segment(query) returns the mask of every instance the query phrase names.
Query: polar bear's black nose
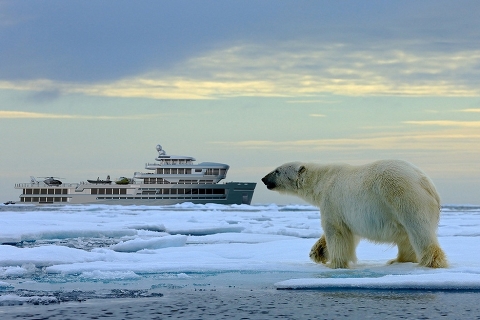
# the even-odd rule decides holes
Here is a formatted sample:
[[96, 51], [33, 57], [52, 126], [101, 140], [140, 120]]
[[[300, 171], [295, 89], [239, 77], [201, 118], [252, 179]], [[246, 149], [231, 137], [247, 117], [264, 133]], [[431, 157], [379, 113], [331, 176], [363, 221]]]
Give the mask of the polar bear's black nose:
[[275, 184], [274, 182], [269, 180], [268, 175], [267, 175], [261, 179], [263, 183], [267, 186], [268, 189], [271, 189], [275, 188]]
[[267, 185], [269, 184], [268, 175], [267, 175], [261, 179], [264, 184]]

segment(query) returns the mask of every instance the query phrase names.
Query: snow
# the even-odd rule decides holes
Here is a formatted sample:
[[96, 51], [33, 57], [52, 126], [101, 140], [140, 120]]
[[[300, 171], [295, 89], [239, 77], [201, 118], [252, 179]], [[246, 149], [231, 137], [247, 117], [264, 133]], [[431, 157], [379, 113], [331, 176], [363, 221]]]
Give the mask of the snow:
[[148, 239], [136, 238], [132, 240], [124, 241], [114, 245], [109, 248], [117, 252], [137, 252], [146, 249], [158, 249], [170, 247], [181, 247], [185, 245], [188, 236], [176, 235], [178, 236], [174, 236], [170, 236], [158, 237]]
[[339, 289], [378, 289], [426, 290], [480, 290], [480, 274], [453, 273], [451, 272], [438, 272], [440, 273], [428, 274], [388, 275], [377, 278], [352, 278], [347, 282], [343, 279], [296, 279], [283, 281], [276, 284], [276, 287], [280, 289], [324, 289], [333, 287]]
[[[361, 241], [357, 249], [358, 262], [349, 269], [331, 269], [312, 262], [308, 256], [311, 247], [322, 233], [317, 208], [305, 205], [233, 205], [229, 206], [213, 204], [199, 205], [188, 203], [174, 206], [40, 206], [16, 205], [0, 206], [0, 304], [15, 301], [15, 291], [25, 288], [41, 288], [46, 284], [61, 284], [60, 290], [67, 290], [69, 283], [90, 285], [120, 283], [134, 288], [136, 284], [154, 288], [166, 286], [165, 281], [215, 281], [215, 276], [235, 272], [237, 281], [247, 283], [249, 275], [260, 274], [258, 279], [279, 289], [365, 289], [480, 290], [480, 206], [447, 206], [443, 208], [438, 234], [440, 243], [449, 258], [450, 267], [446, 269], [432, 269], [420, 267], [414, 263], [387, 265], [386, 262], [396, 256], [397, 247]], [[27, 298], [17, 296], [20, 302]]]

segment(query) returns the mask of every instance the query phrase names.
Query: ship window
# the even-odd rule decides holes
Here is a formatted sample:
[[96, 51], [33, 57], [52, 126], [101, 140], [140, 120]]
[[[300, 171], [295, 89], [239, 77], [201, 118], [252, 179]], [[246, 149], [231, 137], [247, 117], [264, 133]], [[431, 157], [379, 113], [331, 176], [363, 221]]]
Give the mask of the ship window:
[[182, 184], [197, 184], [198, 182], [198, 180], [180, 180], [179, 183]]
[[30, 197], [26, 197], [21, 199], [23, 200], [21, 201], [26, 202], [31, 202], [31, 198]]
[[195, 172], [202, 172], [202, 169], [195, 169]]
[[108, 194], [112, 194], [112, 189], [111, 188], [107, 188], [105, 193]]
[[121, 189], [113, 189], [113, 194], [119, 194], [119, 190]]
[[219, 169], [207, 169], [206, 174], [207, 175], [219, 175], [220, 171]]
[[37, 197], [33, 197], [32, 200], [32, 202], [38, 202], [39, 200], [39, 198]]
[[24, 194], [32, 194], [32, 189], [25, 189]]
[[127, 189], [120, 189], [120, 194], [127, 194], [127, 191], [126, 193]]
[[60, 202], [61, 200], [61, 198], [57, 197], [55, 199], [54, 197], [54, 202]]
[[33, 189], [33, 194], [39, 194], [39, 189]]
[[99, 188], [98, 190], [98, 194], [105, 194], [105, 189]]
[[48, 189], [48, 194], [54, 194], [55, 192], [55, 190], [53, 189]]
[[62, 202], [67, 202], [67, 197], [62, 197]]
[[47, 197], [47, 202], [53, 202], [53, 197]]
[[98, 189], [94, 188], [91, 189], [91, 194], [98, 194]]
[[41, 189], [41, 194], [47, 194], [47, 189]]
[[55, 189], [55, 194], [61, 194], [62, 190], [63, 189]]
[[185, 169], [185, 174], [191, 174], [192, 173], [192, 169]]
[[213, 193], [216, 194], [224, 194], [224, 189], [213, 189]]
[[63, 194], [68, 194], [68, 190], [67, 189], [63, 189]]
[[205, 189], [199, 189], [199, 192], [197, 193], [201, 194], [205, 194], [206, 190], [205, 192]]
[[185, 173], [185, 169], [183, 168], [179, 168], [178, 170], [178, 174], [184, 174]]

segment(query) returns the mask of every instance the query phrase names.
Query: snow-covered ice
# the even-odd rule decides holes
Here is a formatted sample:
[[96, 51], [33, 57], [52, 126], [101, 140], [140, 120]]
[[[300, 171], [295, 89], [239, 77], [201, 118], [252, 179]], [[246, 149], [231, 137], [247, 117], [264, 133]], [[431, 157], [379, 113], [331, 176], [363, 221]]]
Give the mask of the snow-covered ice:
[[146, 292], [189, 285], [207, 286], [220, 281], [235, 284], [275, 286], [280, 289], [332, 289], [339, 288], [457, 290], [480, 290], [480, 206], [447, 206], [443, 208], [438, 234], [439, 240], [449, 259], [449, 269], [432, 269], [420, 267], [413, 263], [386, 265], [387, 260], [396, 257], [396, 246], [380, 245], [362, 241], [357, 248], [358, 263], [350, 269], [331, 269], [308, 260], [309, 250], [321, 234], [318, 209], [307, 205], [199, 205], [189, 203], [174, 206], [39, 206], [17, 205], [0, 206], [0, 304], [5, 300], [11, 301], [16, 296], [23, 302], [26, 290], [34, 293], [83, 290], [100, 291], [106, 288], [137, 289]]

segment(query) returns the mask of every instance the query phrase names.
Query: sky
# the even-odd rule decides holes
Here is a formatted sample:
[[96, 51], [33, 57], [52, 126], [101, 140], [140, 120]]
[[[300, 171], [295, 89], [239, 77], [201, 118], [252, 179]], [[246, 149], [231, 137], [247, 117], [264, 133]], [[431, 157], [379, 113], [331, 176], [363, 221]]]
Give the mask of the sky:
[[302, 203], [301, 199], [277, 194], [266, 189], [259, 179], [277, 166], [288, 161], [361, 164], [380, 159], [398, 158], [409, 161], [421, 168], [433, 179], [444, 203], [480, 204], [480, 24], [477, 19], [480, 6], [478, 1], [300, 1], [135, 1], [109, 0], [98, 2], [45, 0], [40, 2], [0, 0], [0, 201], [17, 200], [19, 195], [13, 184], [30, 181], [29, 176], [58, 176], [68, 183], [109, 176], [130, 176], [156, 157], [155, 146], [160, 143], [169, 154], [194, 156], [198, 161], [224, 162], [230, 165], [227, 181], [258, 182], [252, 203]]

